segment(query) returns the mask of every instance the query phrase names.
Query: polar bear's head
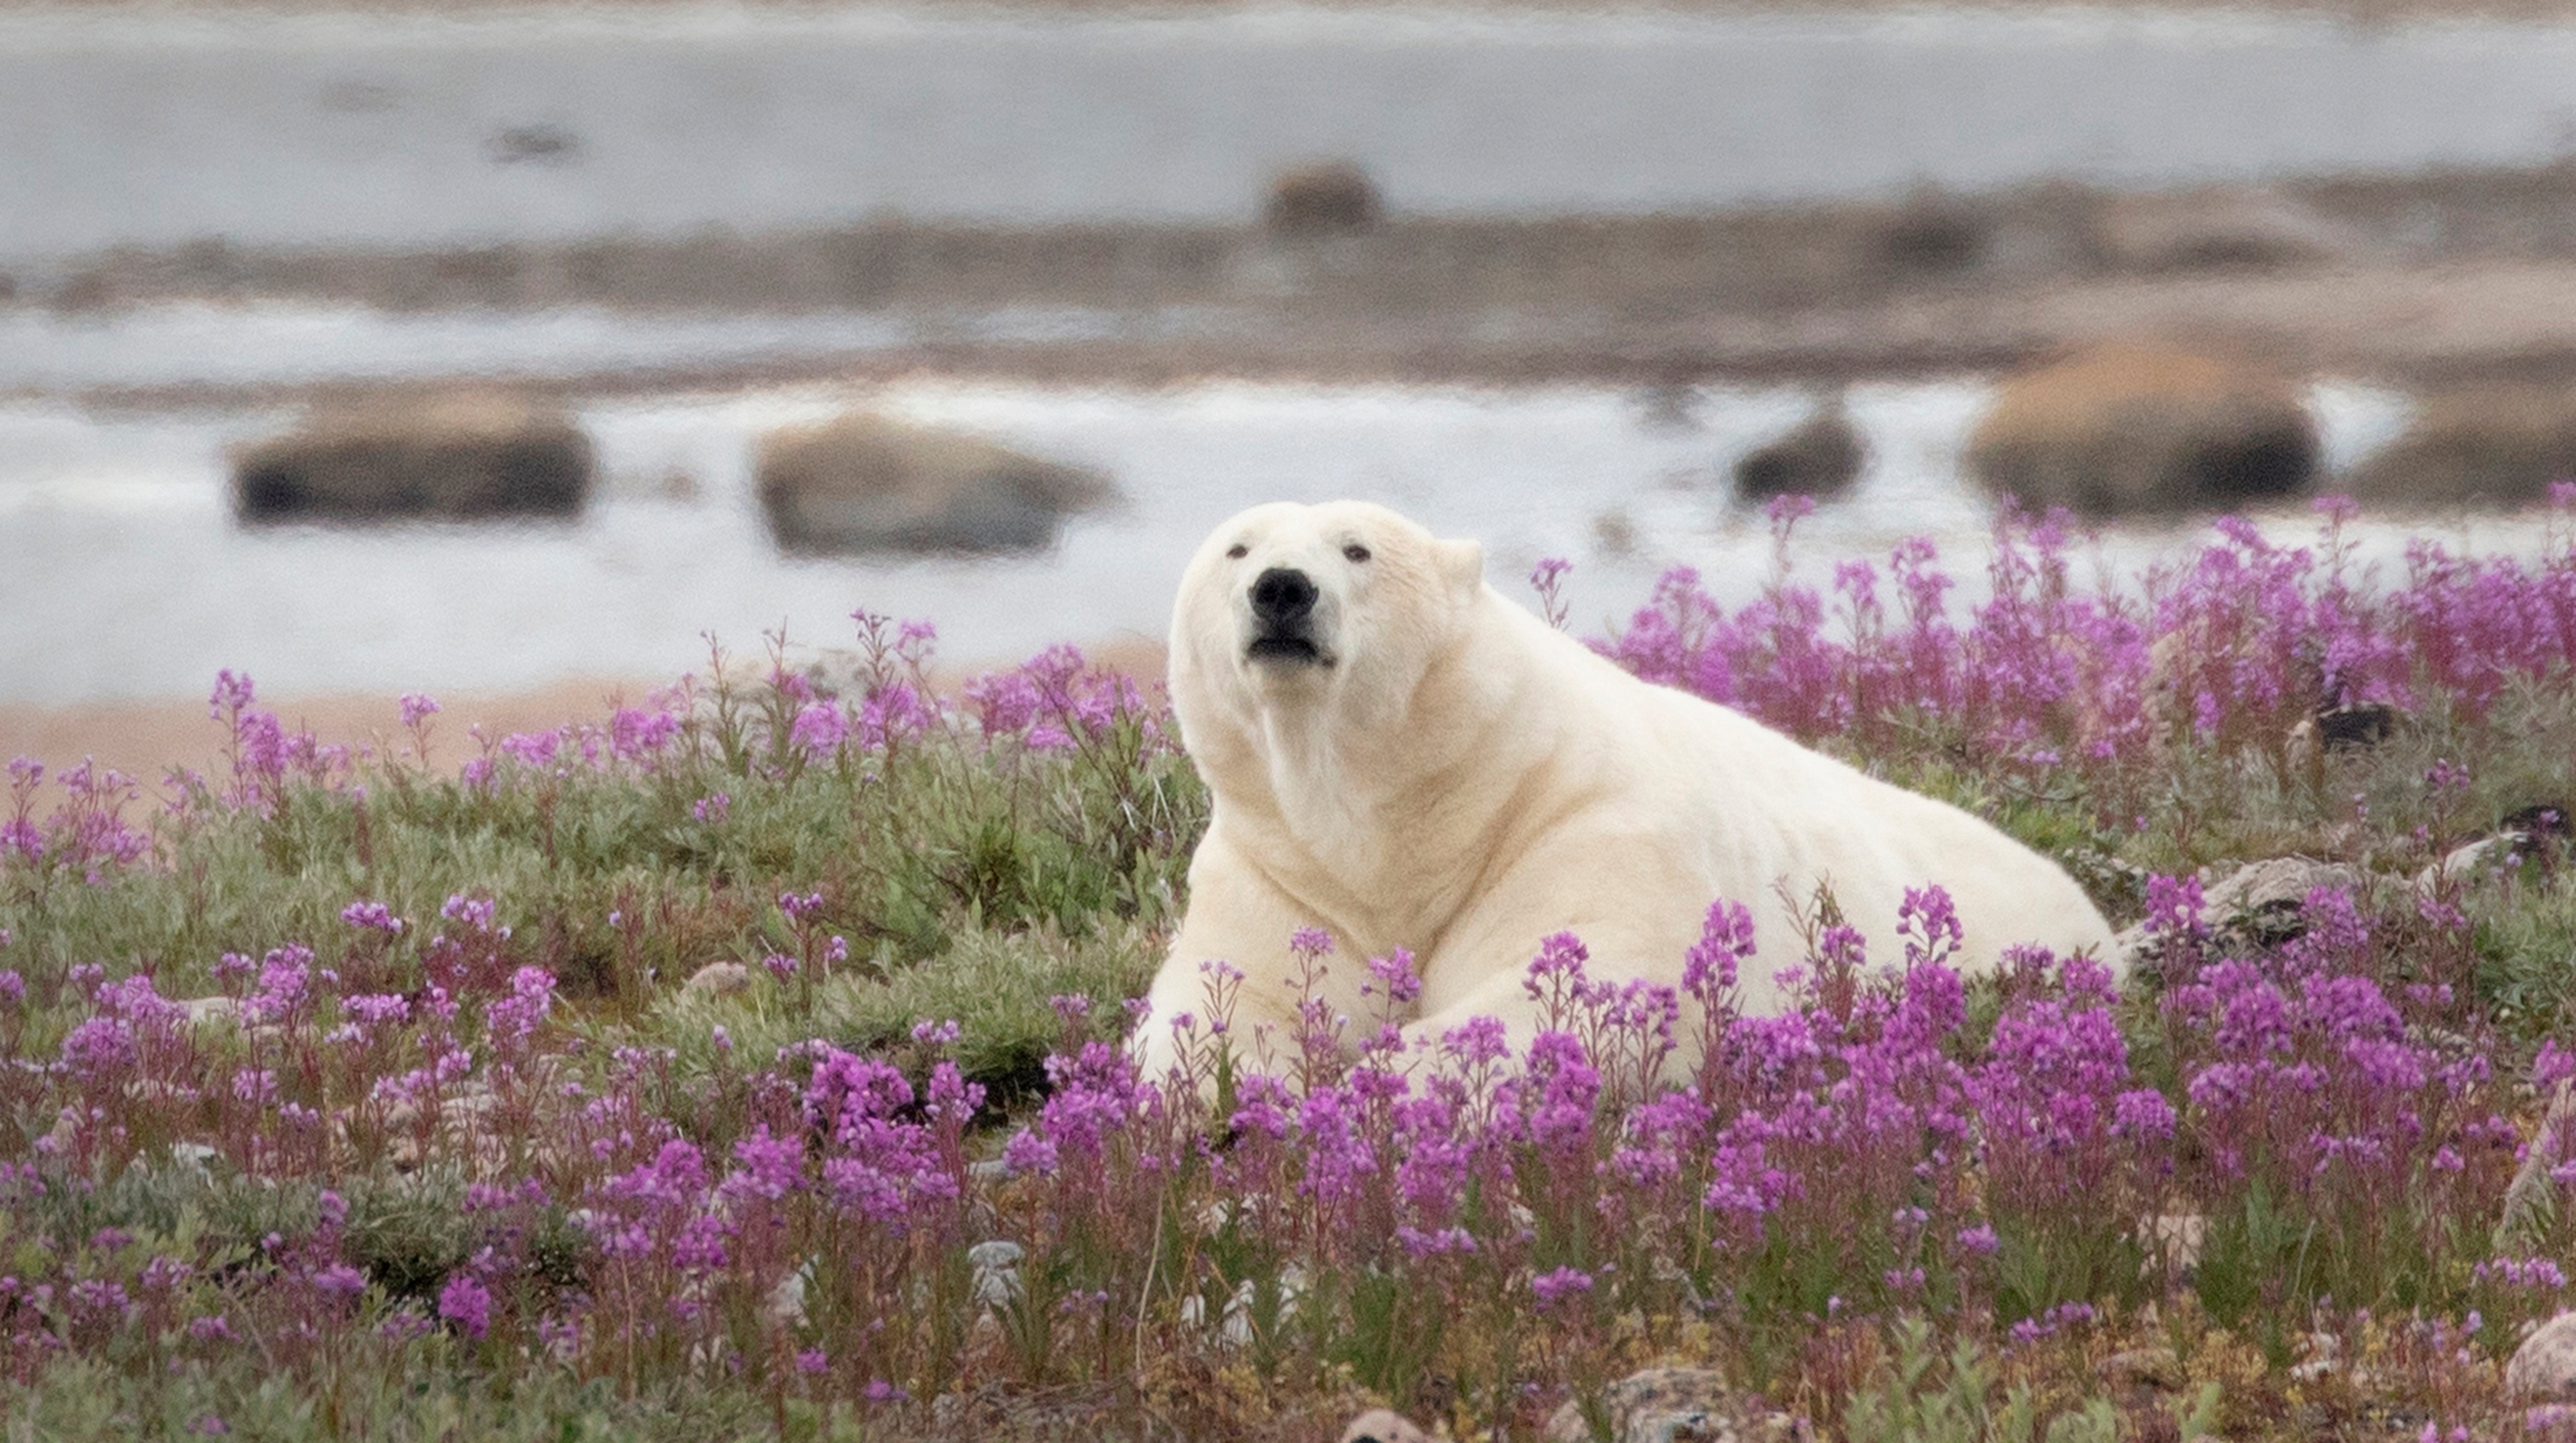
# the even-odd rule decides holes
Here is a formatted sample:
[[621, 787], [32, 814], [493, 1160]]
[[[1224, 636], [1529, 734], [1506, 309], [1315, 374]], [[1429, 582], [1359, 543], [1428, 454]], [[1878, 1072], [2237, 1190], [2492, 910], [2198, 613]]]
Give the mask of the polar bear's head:
[[1446, 645], [1482, 590], [1482, 551], [1474, 541], [1443, 541], [1394, 512], [1367, 502], [1341, 501], [1309, 506], [1279, 502], [1250, 509], [1221, 524], [1198, 550], [1185, 574], [1172, 626], [1171, 659], [1174, 695], [1186, 714], [1209, 702], [1243, 715], [1274, 705], [1339, 698], [1365, 709], [1407, 693]]

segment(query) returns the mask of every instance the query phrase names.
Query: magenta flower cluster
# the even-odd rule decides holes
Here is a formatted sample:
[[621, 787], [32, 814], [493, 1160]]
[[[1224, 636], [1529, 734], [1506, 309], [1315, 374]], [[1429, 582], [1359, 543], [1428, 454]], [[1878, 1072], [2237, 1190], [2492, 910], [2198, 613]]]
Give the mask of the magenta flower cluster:
[[[2389, 985], [2371, 919], [2335, 892], [2309, 899], [2319, 925], [2278, 954], [2209, 956], [2188, 896], [2165, 913], [2181, 970], [2161, 1002], [2170, 1092], [2135, 1065], [2103, 966], [2031, 951], [2007, 959], [1991, 1026], [1973, 1026], [1948, 898], [1930, 889], [1907, 899], [1904, 956], [1884, 965], [1841, 927], [1787, 969], [1798, 1004], [1780, 1016], [1740, 1016], [1732, 988], [1754, 957], [1742, 907], [1716, 903], [1682, 990], [1595, 982], [1579, 938], [1549, 938], [1526, 977], [1542, 1026], [1517, 1052], [1497, 1026], [1471, 1025], [1418, 1049], [1378, 1019], [1308, 1011], [1290, 1075], [1137, 1077], [1123, 1049], [1088, 1041], [1049, 1059], [1046, 1101], [984, 1158], [984, 1091], [946, 1054], [954, 1026], [916, 1028], [920, 1070], [815, 1041], [746, 1071], [684, 1075], [671, 1052], [624, 1047], [588, 1076], [572, 1070], [553, 975], [527, 963], [486, 902], [457, 898], [427, 939], [360, 925], [333, 952], [294, 947], [225, 962], [230, 1015], [214, 1022], [160, 994], [149, 975], [80, 977], [86, 1006], [47, 1054], [8, 1057], [11, 1105], [57, 1121], [7, 1171], [0, 1240], [20, 1270], [0, 1286], [0, 1354], [23, 1379], [65, 1353], [135, 1346], [301, 1355], [339, 1328], [529, 1350], [605, 1375], [634, 1376], [719, 1356], [851, 1397], [970, 1365], [977, 1315], [1049, 1340], [1018, 1363], [1041, 1374], [1097, 1347], [1103, 1369], [1130, 1358], [1138, 1331], [1164, 1337], [1367, 1326], [1348, 1303], [1375, 1278], [1397, 1282], [1402, 1326], [1436, 1333], [1474, 1306], [1579, 1332], [1632, 1309], [1696, 1308], [1759, 1330], [1854, 1310], [1978, 1313], [2033, 1341], [2180, 1274], [2170, 1216], [2228, 1226], [2251, 1202], [2298, 1221], [2305, 1292], [2355, 1301], [2447, 1290], [2528, 1316], [2556, 1306], [2567, 1280], [2551, 1260], [2466, 1253], [2458, 1228], [2515, 1168], [2517, 1140], [2485, 1057], [2423, 1036], [2443, 998]], [[212, 1242], [51, 1232], [42, 1195], [101, 1190], [137, 1161], [309, 1190], [323, 1200], [303, 1225], [258, 1240], [247, 1271]], [[464, 1250], [428, 1286], [365, 1270], [340, 1181], [433, 1161], [466, 1177]], [[386, 944], [416, 948], [427, 984], [411, 995], [370, 990]], [[1408, 958], [1361, 962], [1390, 1010], [1414, 986]], [[571, 1273], [540, 1256], [548, 1218], [562, 1219], [586, 1261]]]
[[[1351, 968], [1369, 1015], [1336, 1014], [1313, 986], [1288, 1036], [1240, 1036], [1227, 1014], [1240, 974], [1213, 966], [1187, 1071], [1150, 1079], [1090, 1031], [1088, 998], [1055, 999], [1065, 1029], [1036, 1102], [1003, 1120], [935, 1018], [875, 1054], [817, 1039], [753, 1058], [719, 1027], [703, 1054], [627, 1044], [577, 997], [542, 924], [469, 887], [437, 907], [340, 896], [301, 941], [211, 962], [212, 996], [165, 994], [174, 967], [0, 970], [0, 1099], [24, 1140], [0, 1165], [0, 1368], [26, 1381], [68, 1355], [321, 1369], [353, 1342], [535, 1360], [623, 1383], [723, 1375], [879, 1408], [980, 1380], [1126, 1379], [1152, 1353], [1303, 1347], [1390, 1393], [1447, 1336], [1541, 1352], [1610, 1336], [1625, 1317], [1701, 1316], [1754, 1341], [1857, 1316], [1928, 1311], [2031, 1346], [2182, 1286], [2224, 1320], [2316, 1303], [2477, 1313], [2492, 1338], [2566, 1300], [2563, 1251], [2501, 1250], [2481, 1226], [2522, 1159], [2514, 1093], [2464, 1017], [2465, 918], [2440, 903], [2388, 911], [2333, 889], [2305, 898], [2305, 935], [2273, 950], [2222, 946], [2189, 877], [2146, 883], [2162, 990], [2123, 1000], [2098, 961], [2016, 951], [1981, 994], [1954, 967], [1961, 923], [1938, 888], [1906, 897], [1895, 958], [1821, 918], [1805, 956], [1756, 956], [1748, 910], [1715, 898], [1672, 987], [1595, 980], [1580, 936], [1546, 938], [1524, 978], [1540, 1024], [1525, 1038], [1487, 1021], [1418, 1043], [1394, 1025], [1421, 991], [1412, 956], [1338, 958], [1320, 929], [1287, 938], [1311, 981]], [[2377, 594], [2346, 574], [2338, 552], [2276, 548], [2241, 526], [2138, 597], [2078, 592], [2058, 529], [2008, 521], [1991, 599], [1959, 625], [1927, 543], [1891, 558], [1893, 612], [1871, 567], [1842, 569], [1839, 635], [1822, 596], [1786, 584], [1730, 615], [1681, 575], [1608, 648], [1623, 662], [1809, 734], [1866, 731], [1894, 708], [1946, 717], [2029, 767], [2130, 768], [2179, 731], [2218, 741], [2271, 736], [2325, 701], [2449, 696], [2474, 709], [2516, 678], [2567, 666], [2576, 636], [2576, 550], [2525, 565], [2414, 552], [2404, 587]], [[764, 777], [882, 766], [890, 751], [948, 736], [1001, 761], [1173, 746], [1167, 715], [1066, 648], [944, 699], [925, 677], [930, 631], [861, 616], [863, 677], [833, 697], [780, 666], [742, 728]], [[473, 795], [543, 794], [574, 772], [651, 779], [705, 753], [704, 693], [687, 687], [605, 724], [492, 740], [464, 765]], [[112, 881], [158, 862], [125, 779], [80, 769], [48, 812], [31, 762], [14, 768], [0, 879]], [[227, 788], [189, 785], [177, 805], [269, 817], [305, 786], [351, 794], [361, 760], [286, 733], [230, 673], [212, 699], [237, 752]], [[851, 964], [832, 890], [774, 881], [751, 895], [776, 949], [735, 983], [762, 1010]], [[266, 1200], [273, 1216], [248, 1232], [157, 1232], [143, 1215], [98, 1221], [133, 1190], [188, 1181]], [[747, 774], [739, 804], [690, 770], [669, 801], [675, 830], [718, 836], [764, 802]], [[389, 1253], [386, 1219], [432, 1212], [445, 1230], [429, 1254]], [[1780, 975], [1795, 1005], [1749, 1017], [1735, 1003], [1750, 967]], [[2529, 1073], [2544, 1088], [2576, 1077], [2576, 1058], [2549, 1047]]]
[[1946, 599], [1955, 586], [1926, 538], [1900, 542], [1882, 569], [1860, 560], [1838, 564], [1829, 594], [1790, 579], [1786, 559], [1797, 507], [1773, 508], [1782, 565], [1759, 598], [1732, 612], [1709, 596], [1694, 570], [1676, 567], [1602, 650], [1635, 673], [1736, 707], [1807, 740], [1847, 734], [1872, 742], [1893, 717], [1930, 715], [1960, 729], [1971, 742], [2037, 771], [2064, 767], [2098, 775], [2155, 766], [2161, 748], [2183, 736], [2225, 746], [2274, 745], [2315, 712], [2353, 703], [2412, 705], [2443, 695], [2474, 717], [2516, 679], [2559, 674], [2576, 665], [2576, 532], [2555, 529], [2576, 513], [2576, 486], [2554, 492], [2552, 542], [2538, 560], [2457, 555], [2433, 540], [2410, 542], [2401, 580], [2379, 588], [2351, 562], [2341, 528], [2355, 513], [2341, 497], [2319, 502], [2325, 530], [2316, 547], [2281, 546], [2239, 518], [2217, 522], [2218, 539], [2187, 560], [2152, 572], [2135, 591], [2080, 586], [2067, 523], [2006, 512], [1996, 526], [1987, 597], [1962, 620]]

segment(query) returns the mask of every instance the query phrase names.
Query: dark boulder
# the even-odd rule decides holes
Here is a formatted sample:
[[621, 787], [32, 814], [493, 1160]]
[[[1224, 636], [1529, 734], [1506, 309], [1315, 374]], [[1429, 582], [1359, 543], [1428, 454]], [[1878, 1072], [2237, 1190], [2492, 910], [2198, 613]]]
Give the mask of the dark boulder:
[[1265, 224], [1275, 232], [1294, 235], [1314, 235], [1363, 230], [1382, 219], [1383, 203], [1377, 187], [1365, 171], [1350, 162], [1334, 161], [1301, 165], [1282, 172], [1271, 183], [1265, 210]]
[[1751, 501], [1790, 494], [1824, 498], [1846, 491], [1857, 477], [1867, 458], [1867, 447], [1839, 403], [1831, 403], [1789, 431], [1745, 454], [1732, 468], [1737, 496]]
[[2384, 703], [2357, 703], [2321, 710], [2313, 719], [2318, 740], [2328, 752], [2362, 751], [2383, 743], [2394, 733], [2400, 715], [2394, 707]]
[[2576, 388], [2520, 384], [2496, 384], [2459, 389], [2425, 398], [2409, 428], [2389, 447], [2362, 465], [2348, 482], [2351, 494], [2368, 505], [2436, 509], [2475, 504], [2521, 505], [2546, 499], [2551, 482], [2576, 481]]
[[821, 426], [774, 433], [759, 448], [757, 490], [776, 539], [787, 550], [799, 552], [936, 551], [983, 553], [1044, 548], [1054, 542], [1066, 514], [1106, 502], [1114, 493], [1105, 478], [1081, 468], [1034, 458], [975, 436], [927, 428], [868, 413], [854, 413]]
[[1936, 190], [1922, 190], [1910, 196], [1875, 233], [1875, 254], [1884, 269], [1901, 276], [1941, 275], [1971, 271], [1985, 259], [1993, 242], [1994, 226], [1990, 209]]
[[2005, 380], [1967, 443], [1967, 468], [1983, 487], [2034, 508], [2060, 506], [2093, 517], [2235, 508], [2298, 493], [2308, 487], [2317, 471], [2318, 432], [2297, 385], [2256, 367], [2181, 351], [2135, 346], [2104, 346]]
[[579, 512], [593, 479], [591, 442], [567, 414], [520, 396], [494, 392], [389, 393], [323, 404], [291, 434], [243, 447], [234, 457], [235, 513], [246, 523], [567, 517]]

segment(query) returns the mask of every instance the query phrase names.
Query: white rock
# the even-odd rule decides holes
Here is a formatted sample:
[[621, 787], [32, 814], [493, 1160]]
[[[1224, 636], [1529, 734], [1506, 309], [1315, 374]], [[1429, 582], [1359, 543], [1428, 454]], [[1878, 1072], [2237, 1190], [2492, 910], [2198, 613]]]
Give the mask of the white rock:
[[987, 1309], [1006, 1307], [1025, 1297], [1025, 1286], [1018, 1269], [1026, 1253], [1022, 1245], [1005, 1240], [992, 1240], [974, 1245], [968, 1251], [968, 1260], [973, 1270], [972, 1289], [976, 1303]]
[[2505, 1368], [2505, 1382], [2508, 1393], [2519, 1400], [2531, 1402], [2576, 1402], [2576, 1312], [2562, 1312], [2540, 1327], [2521, 1345]]
[[684, 998], [705, 998], [731, 995], [742, 992], [750, 985], [749, 969], [739, 962], [719, 961], [702, 966], [683, 983], [679, 994]]

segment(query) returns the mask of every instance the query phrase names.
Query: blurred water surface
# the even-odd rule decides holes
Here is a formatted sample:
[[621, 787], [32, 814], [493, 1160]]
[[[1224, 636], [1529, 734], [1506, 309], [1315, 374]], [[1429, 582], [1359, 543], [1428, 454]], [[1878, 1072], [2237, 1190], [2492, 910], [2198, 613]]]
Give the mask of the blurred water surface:
[[0, 14], [0, 260], [211, 238], [274, 245], [412, 245], [807, 226], [889, 215], [968, 222], [1243, 218], [1278, 165], [1321, 154], [1360, 161], [1400, 207], [1422, 212], [1636, 212], [1880, 192], [1923, 182], [1972, 190], [2052, 175], [2127, 184], [2443, 164], [2532, 164], [2576, 149], [2576, 28], [2484, 18], [2361, 26], [2328, 15], [2073, 9], [1595, 14], [1287, 7], [1147, 15], [682, 6], [621, 12], [566, 7], [424, 16], [34, 10]]
[[[1413, 214], [1632, 214], [2066, 178], [2113, 186], [2445, 165], [2529, 165], [2576, 152], [2576, 27], [2463, 18], [2360, 26], [2325, 15], [2084, 9], [1563, 13], [1295, 7], [1134, 15], [995, 10], [768, 9], [692, 3], [622, 11], [561, 7], [401, 16], [31, 8], [0, 13], [0, 261], [16, 298], [0, 318], [0, 705], [199, 695], [217, 667], [249, 670], [274, 692], [527, 688], [574, 676], [669, 677], [703, 663], [703, 632], [745, 652], [782, 625], [795, 642], [843, 644], [854, 606], [939, 622], [952, 659], [998, 662], [1054, 642], [1160, 635], [1179, 568], [1211, 524], [1257, 500], [1367, 496], [1489, 545], [1489, 576], [1515, 596], [1541, 556], [1572, 557], [1576, 624], [1590, 631], [1642, 600], [1667, 565], [1697, 565], [1728, 601], [1750, 597], [1771, 567], [1765, 523], [1726, 499], [1731, 461], [1808, 414], [1816, 396], [1787, 384], [1645, 396], [1607, 384], [1513, 389], [1207, 382], [1161, 391], [916, 378], [886, 386], [757, 383], [945, 343], [1187, 339], [1272, 321], [1255, 309], [995, 305], [812, 311], [465, 306], [414, 312], [286, 301], [85, 306], [63, 299], [74, 256], [122, 246], [392, 247], [765, 232], [895, 217], [961, 224], [1250, 220], [1278, 167], [1314, 156], [1355, 160]], [[756, 381], [740, 391], [575, 401], [602, 475], [582, 517], [556, 526], [244, 530], [228, 511], [228, 449], [292, 426], [298, 389], [361, 381], [522, 378], [583, 393], [580, 377], [726, 370]], [[751, 498], [757, 438], [856, 404], [972, 431], [1114, 476], [1124, 504], [1073, 519], [1053, 552], [1003, 560], [782, 557]], [[1874, 456], [1857, 489], [1801, 526], [1811, 568], [1928, 533], [1976, 599], [1992, 510], [1960, 478], [1957, 454], [1987, 382], [1913, 381], [1855, 387], [1849, 407]], [[2311, 393], [2334, 469], [2394, 436], [2408, 405], [2385, 392], [2327, 384]], [[2095, 554], [2123, 574], [2199, 543], [2205, 530], [2121, 528]], [[2538, 544], [2530, 522], [2499, 517], [2442, 533], [2482, 547]], [[2407, 527], [2373, 522], [2364, 552], [2392, 566]], [[2265, 524], [2302, 540], [2314, 523], [2294, 507]], [[1533, 302], [1511, 325], [1580, 322]]]
[[[1256, 501], [1365, 496], [1488, 546], [1488, 578], [1516, 598], [1542, 556], [1574, 559], [1574, 621], [1590, 634], [1638, 602], [1668, 565], [1695, 565], [1730, 603], [1753, 596], [1772, 566], [1765, 519], [1727, 499], [1731, 461], [1807, 413], [1813, 398], [1792, 387], [1692, 391], [1681, 408], [1608, 386], [1525, 390], [1215, 384], [1159, 392], [914, 381], [863, 393], [825, 386], [588, 404], [578, 415], [598, 448], [600, 487], [580, 519], [552, 526], [242, 529], [229, 516], [225, 449], [291, 421], [285, 410], [105, 414], [42, 401], [0, 406], [0, 679], [0, 703], [62, 704], [200, 693], [218, 667], [246, 669], [278, 693], [528, 688], [575, 676], [667, 678], [704, 665], [704, 632], [745, 653], [777, 627], [802, 644], [847, 645], [854, 607], [938, 622], [948, 657], [965, 663], [1011, 660], [1049, 644], [1161, 636], [1180, 569], [1206, 530]], [[1114, 475], [1124, 504], [1072, 520], [1055, 551], [1007, 559], [786, 558], [770, 542], [752, 495], [752, 446], [771, 427], [822, 419], [860, 398], [895, 415], [973, 431]], [[1981, 596], [1991, 506], [1959, 479], [1958, 450], [1988, 387], [1964, 381], [1855, 387], [1848, 406], [1874, 457], [1853, 491], [1800, 524], [1798, 552], [1810, 580], [1826, 582], [1834, 559], [1879, 554], [1910, 534], [1936, 538], [1969, 603]], [[2406, 402], [2374, 389], [2327, 386], [2313, 392], [2331, 468], [2350, 464], [2404, 425]], [[2210, 539], [2205, 527], [2117, 528], [2088, 553], [2123, 576]], [[2455, 544], [2528, 551], [2542, 539], [2529, 519], [2498, 517], [2432, 529]], [[2411, 525], [2379, 520], [2361, 530], [2362, 557], [2393, 569]], [[2285, 541], [2312, 542], [2316, 522], [2296, 504], [2264, 522]]]

